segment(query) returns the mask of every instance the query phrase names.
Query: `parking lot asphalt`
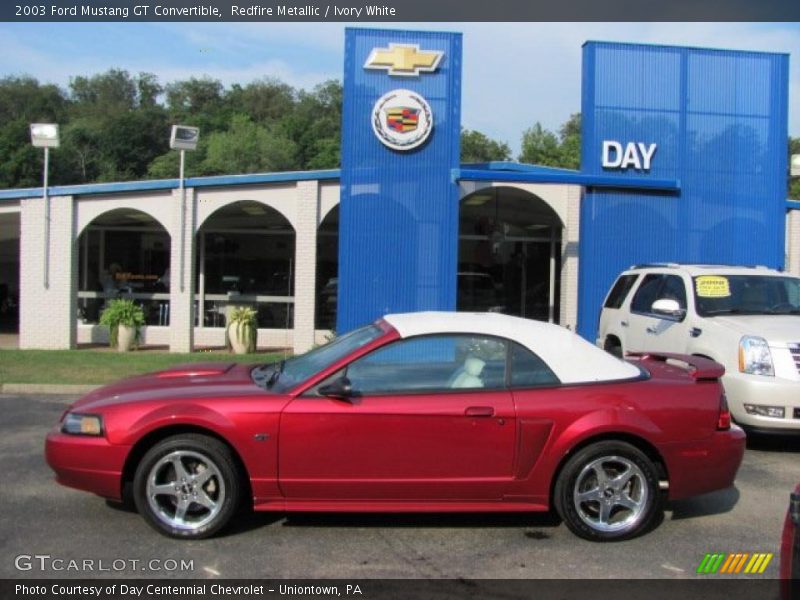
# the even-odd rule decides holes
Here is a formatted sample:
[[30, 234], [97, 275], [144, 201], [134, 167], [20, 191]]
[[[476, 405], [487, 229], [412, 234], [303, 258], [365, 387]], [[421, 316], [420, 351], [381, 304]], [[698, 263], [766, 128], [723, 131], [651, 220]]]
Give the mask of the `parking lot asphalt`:
[[800, 438], [750, 440], [735, 488], [668, 505], [663, 522], [646, 536], [623, 542], [602, 545], [578, 539], [550, 515], [430, 515], [254, 514], [241, 517], [227, 534], [211, 540], [184, 542], [168, 539], [151, 530], [137, 514], [107, 505], [103, 499], [56, 485], [43, 457], [43, 439], [73, 397], [0, 395], [0, 498], [3, 507], [0, 522], [0, 578], [168, 577], [173, 578], [563, 578], [697, 578], [696, 569], [707, 552], [771, 552], [777, 554], [761, 577], [777, 577], [780, 534], [790, 491], [800, 479]]

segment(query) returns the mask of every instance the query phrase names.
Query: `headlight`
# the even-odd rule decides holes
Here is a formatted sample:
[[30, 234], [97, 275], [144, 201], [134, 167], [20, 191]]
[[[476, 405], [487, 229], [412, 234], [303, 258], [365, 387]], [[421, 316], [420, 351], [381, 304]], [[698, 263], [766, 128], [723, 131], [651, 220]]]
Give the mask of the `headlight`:
[[766, 340], [760, 337], [749, 336], [745, 336], [740, 340], [739, 347], [739, 370], [744, 373], [760, 375], [774, 376], [774, 369], [770, 351]]
[[66, 434], [81, 435], [99, 436], [103, 435], [103, 426], [102, 419], [99, 415], [94, 415], [74, 413], [67, 413], [62, 423], [61, 431]]

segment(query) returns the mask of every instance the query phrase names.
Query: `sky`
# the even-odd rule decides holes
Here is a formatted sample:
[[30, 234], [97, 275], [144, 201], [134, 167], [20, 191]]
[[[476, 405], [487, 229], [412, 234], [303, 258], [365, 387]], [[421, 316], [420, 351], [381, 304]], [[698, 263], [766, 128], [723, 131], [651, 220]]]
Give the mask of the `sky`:
[[[358, 24], [354, 26], [456, 31], [464, 33], [462, 125], [509, 144], [516, 157], [523, 131], [538, 121], [554, 132], [574, 113], [580, 111], [581, 45], [588, 40], [666, 44], [790, 53], [790, 89], [789, 134], [800, 138], [800, 23], [393, 23], [389, 24]], [[129, 23], [0, 23], [0, 77], [24, 74], [35, 76], [40, 82], [68, 86], [70, 77], [95, 74], [113, 68], [156, 74], [162, 84], [192, 77], [210, 76], [228, 85], [274, 76], [296, 88], [310, 89], [328, 79], [342, 79], [344, 23]]]

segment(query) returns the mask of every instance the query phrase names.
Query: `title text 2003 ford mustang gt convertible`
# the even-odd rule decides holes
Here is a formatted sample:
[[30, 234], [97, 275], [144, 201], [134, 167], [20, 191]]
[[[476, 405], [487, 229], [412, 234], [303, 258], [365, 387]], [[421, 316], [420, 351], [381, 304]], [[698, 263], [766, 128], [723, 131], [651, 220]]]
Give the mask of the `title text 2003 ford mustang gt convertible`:
[[416, 313], [391, 315], [303, 355], [277, 364], [257, 367], [231, 364], [192, 365], [128, 379], [92, 392], [72, 405], [46, 440], [46, 456], [60, 483], [119, 501], [130, 491], [140, 513], [157, 531], [179, 538], [205, 538], [224, 528], [244, 501], [263, 511], [545, 511], [554, 506], [573, 533], [595, 541], [627, 538], [645, 531], [659, 513], [664, 497], [678, 499], [731, 486], [744, 452], [744, 433], [732, 424], [719, 379], [724, 369], [709, 359], [649, 354], [625, 363], [558, 326], [496, 314]]

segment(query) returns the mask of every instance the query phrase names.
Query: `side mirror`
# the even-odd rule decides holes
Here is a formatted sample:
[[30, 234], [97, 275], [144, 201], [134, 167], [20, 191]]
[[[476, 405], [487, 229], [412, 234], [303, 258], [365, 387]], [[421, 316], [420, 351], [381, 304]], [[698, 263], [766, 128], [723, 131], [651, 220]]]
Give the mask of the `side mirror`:
[[319, 389], [319, 393], [324, 396], [342, 400], [347, 400], [352, 397], [353, 393], [351, 382], [346, 376], [343, 376], [326, 385], [321, 386]]
[[666, 298], [656, 300], [651, 307], [652, 314], [673, 319], [683, 319], [686, 313], [685, 309], [681, 308], [677, 300]]

